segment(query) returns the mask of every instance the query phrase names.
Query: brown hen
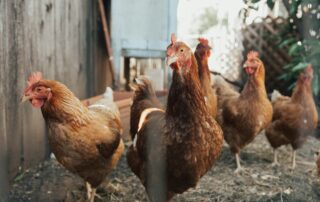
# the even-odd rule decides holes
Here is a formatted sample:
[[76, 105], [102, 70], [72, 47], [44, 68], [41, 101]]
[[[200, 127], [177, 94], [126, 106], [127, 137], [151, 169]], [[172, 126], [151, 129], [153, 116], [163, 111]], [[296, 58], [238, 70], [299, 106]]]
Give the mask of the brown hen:
[[197, 46], [194, 54], [197, 61], [199, 78], [201, 83], [202, 91], [205, 96], [205, 100], [208, 107], [208, 109], [214, 118], [216, 118], [217, 114], [217, 97], [214, 90], [212, 89], [211, 80], [211, 75], [209, 70], [208, 61], [209, 58], [211, 54], [211, 48], [207, 39], [201, 38], [199, 38], [199, 43]]
[[[127, 153], [127, 160], [131, 169], [139, 178], [144, 186], [151, 201], [168, 201], [176, 194], [182, 193], [191, 187], [195, 187], [200, 178], [210, 169], [219, 156], [222, 147], [223, 139], [222, 131], [207, 109], [205, 103], [204, 96], [201, 90], [201, 85], [198, 77], [196, 60], [190, 48], [184, 42], [177, 42], [173, 34], [171, 42], [167, 49], [167, 62], [173, 70], [173, 78], [168, 97], [167, 107], [165, 111], [161, 109], [153, 108], [148, 108], [143, 111], [139, 123], [138, 132], [134, 140]], [[144, 89], [150, 89], [146, 85]]]
[[44, 80], [40, 73], [35, 73], [30, 76], [22, 101], [29, 100], [34, 107], [41, 108], [42, 113], [49, 131], [48, 137], [50, 146], [58, 162], [62, 164], [66, 169], [80, 176], [86, 182], [88, 200], [94, 201], [96, 187], [100, 185], [105, 179], [107, 175], [116, 165], [124, 150], [124, 145], [121, 139], [121, 135], [122, 129], [120, 119], [117, 112], [113, 112], [110, 107], [106, 107], [101, 103], [97, 105], [93, 105], [89, 108], [85, 107], [80, 101], [66, 86], [59, 82], [52, 80]]
[[313, 76], [313, 70], [310, 64], [299, 77], [296, 86], [293, 91], [291, 98], [286, 96], [282, 96], [275, 90], [272, 97], [274, 111], [272, 124], [266, 129], [266, 136], [269, 142], [274, 149], [274, 160], [273, 165], [278, 165], [277, 154], [277, 148], [283, 145], [289, 144], [293, 147], [292, 156], [292, 169], [294, 169], [296, 165], [295, 157], [296, 155], [296, 150], [302, 146], [306, 140], [308, 135], [316, 128], [318, 120], [318, 116], [314, 100], [313, 98], [311, 85]]
[[218, 98], [220, 107], [218, 120], [222, 127], [224, 134], [225, 141], [230, 145], [231, 152], [235, 154], [237, 167], [235, 171], [236, 173], [241, 171], [240, 158], [240, 150], [253, 141], [257, 134], [258, 134], [269, 125], [272, 119], [272, 106], [269, 100], [268, 101], [265, 85], [265, 70], [263, 62], [259, 58], [257, 52], [252, 51], [247, 54], [247, 59], [244, 65], [244, 69], [248, 76], [248, 78], [244, 88], [240, 94], [229, 87], [226, 87], [225, 82], [217, 82], [216, 84]]

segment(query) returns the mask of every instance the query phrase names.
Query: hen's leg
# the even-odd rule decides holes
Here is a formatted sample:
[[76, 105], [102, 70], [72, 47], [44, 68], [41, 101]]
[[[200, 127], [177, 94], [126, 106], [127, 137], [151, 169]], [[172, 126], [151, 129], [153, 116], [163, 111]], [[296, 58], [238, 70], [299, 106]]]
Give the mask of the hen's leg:
[[292, 153], [292, 165], [291, 169], [294, 170], [296, 166], [296, 150], [293, 150]]
[[280, 164], [279, 165], [277, 156], [278, 152], [277, 149], [274, 149], [274, 160], [272, 164], [272, 167], [279, 166]]
[[237, 169], [233, 172], [238, 173], [242, 170], [241, 166], [240, 161], [239, 153], [236, 153], [235, 155], [237, 167]]
[[88, 201], [91, 197], [92, 191], [91, 185], [87, 182], [86, 182], [87, 196]]
[[94, 202], [94, 199], [96, 195], [96, 188], [92, 188], [91, 195], [89, 199], [89, 202]]

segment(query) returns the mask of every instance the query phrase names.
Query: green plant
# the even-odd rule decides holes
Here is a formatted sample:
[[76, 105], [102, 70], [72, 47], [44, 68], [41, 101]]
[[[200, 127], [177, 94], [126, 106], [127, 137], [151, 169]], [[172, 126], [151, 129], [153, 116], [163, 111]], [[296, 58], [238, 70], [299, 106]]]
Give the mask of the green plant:
[[[314, 95], [318, 97], [320, 96], [320, 58], [320, 0], [283, 0], [282, 1], [286, 8], [289, 16], [287, 25], [283, 27], [279, 34], [273, 37], [278, 40], [278, 47], [287, 50], [292, 59], [291, 62], [283, 67], [287, 71], [278, 79], [283, 79], [289, 81], [295, 81], [300, 71], [306, 67], [310, 62], [313, 66], [314, 71], [313, 88]], [[266, 0], [267, 5], [271, 10], [274, 8], [275, 0]], [[244, 0], [244, 2], [251, 6], [262, 0]], [[294, 83], [288, 87], [293, 88]]]

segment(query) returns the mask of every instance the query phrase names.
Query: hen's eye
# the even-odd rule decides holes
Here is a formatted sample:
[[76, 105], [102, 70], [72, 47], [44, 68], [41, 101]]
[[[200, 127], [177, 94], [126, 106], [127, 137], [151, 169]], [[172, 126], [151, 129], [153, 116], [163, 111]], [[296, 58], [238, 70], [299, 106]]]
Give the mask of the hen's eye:
[[37, 88], [36, 91], [39, 92], [42, 90], [39, 88]]
[[181, 49], [180, 48], [180, 52], [183, 52], [185, 50]]

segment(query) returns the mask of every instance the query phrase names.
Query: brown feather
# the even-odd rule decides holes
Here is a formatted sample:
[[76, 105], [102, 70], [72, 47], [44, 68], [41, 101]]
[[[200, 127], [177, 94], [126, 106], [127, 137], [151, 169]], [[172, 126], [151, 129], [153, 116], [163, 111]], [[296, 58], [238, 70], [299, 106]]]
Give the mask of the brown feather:
[[135, 93], [133, 98], [133, 102], [131, 106], [130, 121], [130, 132], [132, 140], [133, 140], [136, 134], [138, 129], [138, 125], [140, 118], [141, 114], [145, 109], [150, 108], [154, 108], [152, 107], [163, 109], [163, 107], [159, 100], [157, 98], [155, 92], [151, 83], [146, 77], [139, 77], [139, 81], [142, 83], [136, 84], [134, 85]]

